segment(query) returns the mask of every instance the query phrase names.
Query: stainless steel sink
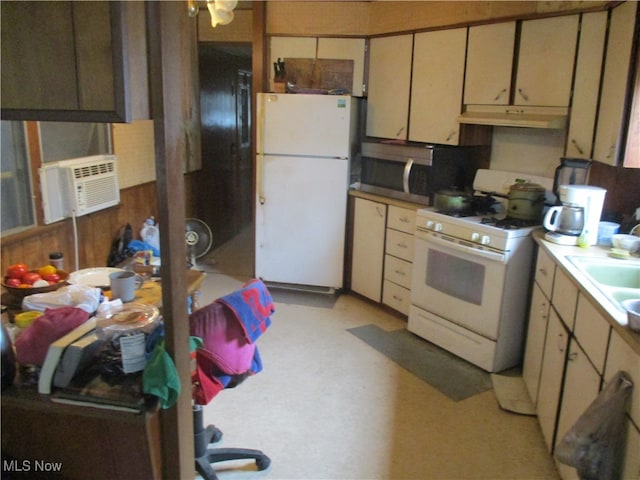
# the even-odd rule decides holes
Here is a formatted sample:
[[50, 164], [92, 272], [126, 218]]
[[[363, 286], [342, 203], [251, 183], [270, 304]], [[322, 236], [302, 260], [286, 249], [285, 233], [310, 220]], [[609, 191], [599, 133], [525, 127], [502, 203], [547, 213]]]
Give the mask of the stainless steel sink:
[[620, 303], [627, 299], [640, 298], [640, 261], [636, 260], [623, 260], [598, 257], [580, 256], [569, 256], [568, 258], [573, 265], [577, 268], [604, 294], [620, 309], [624, 310]]

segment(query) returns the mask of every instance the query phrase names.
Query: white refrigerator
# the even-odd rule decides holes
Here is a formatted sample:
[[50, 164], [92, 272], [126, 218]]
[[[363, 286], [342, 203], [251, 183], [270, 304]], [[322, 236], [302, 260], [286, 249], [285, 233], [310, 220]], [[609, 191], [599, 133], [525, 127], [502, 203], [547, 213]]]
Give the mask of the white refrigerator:
[[259, 93], [257, 100], [257, 138], [255, 254], [255, 273], [258, 278], [271, 283], [339, 289], [343, 287], [343, 272], [347, 199], [351, 151], [355, 144], [357, 115], [351, 96]]

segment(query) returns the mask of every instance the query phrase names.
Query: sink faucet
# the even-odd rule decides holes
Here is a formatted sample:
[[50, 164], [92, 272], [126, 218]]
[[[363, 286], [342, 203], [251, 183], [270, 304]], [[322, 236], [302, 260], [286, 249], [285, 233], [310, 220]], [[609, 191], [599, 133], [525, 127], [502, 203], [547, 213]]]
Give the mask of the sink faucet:
[[[635, 225], [630, 231], [629, 234], [635, 235], [635, 230], [639, 228], [637, 227], [640, 227], [640, 224]], [[640, 236], [640, 231], [637, 235]]]

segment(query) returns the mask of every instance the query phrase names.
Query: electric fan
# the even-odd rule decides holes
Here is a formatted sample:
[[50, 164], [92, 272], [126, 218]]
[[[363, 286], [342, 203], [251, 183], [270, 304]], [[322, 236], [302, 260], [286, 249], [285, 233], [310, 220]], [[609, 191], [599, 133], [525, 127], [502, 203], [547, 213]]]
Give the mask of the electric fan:
[[187, 250], [187, 260], [191, 268], [199, 269], [196, 263], [197, 259], [202, 257], [208, 253], [213, 243], [213, 237], [211, 229], [206, 223], [201, 220], [193, 218], [189, 218], [185, 220], [186, 226], [185, 238]]

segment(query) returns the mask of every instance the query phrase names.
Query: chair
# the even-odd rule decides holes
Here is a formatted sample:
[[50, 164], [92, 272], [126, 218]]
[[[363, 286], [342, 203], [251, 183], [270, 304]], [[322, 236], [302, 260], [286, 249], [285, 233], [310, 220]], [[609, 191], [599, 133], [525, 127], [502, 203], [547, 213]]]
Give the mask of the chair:
[[202, 405], [208, 404], [222, 389], [233, 388], [250, 376], [262, 371], [262, 362], [255, 342], [271, 323], [270, 316], [274, 311], [271, 295], [261, 281], [254, 279], [246, 284], [239, 290], [216, 300], [210, 304], [194, 312], [189, 316], [190, 334], [202, 340], [202, 345], [196, 349], [193, 355], [196, 367], [192, 375], [195, 464], [197, 472], [207, 480], [217, 479], [212, 463], [242, 459], [254, 459], [258, 470], [263, 470], [269, 467], [271, 460], [262, 451], [242, 448], [213, 448], [208, 445], [219, 441], [223, 433], [213, 425], [204, 427]]

